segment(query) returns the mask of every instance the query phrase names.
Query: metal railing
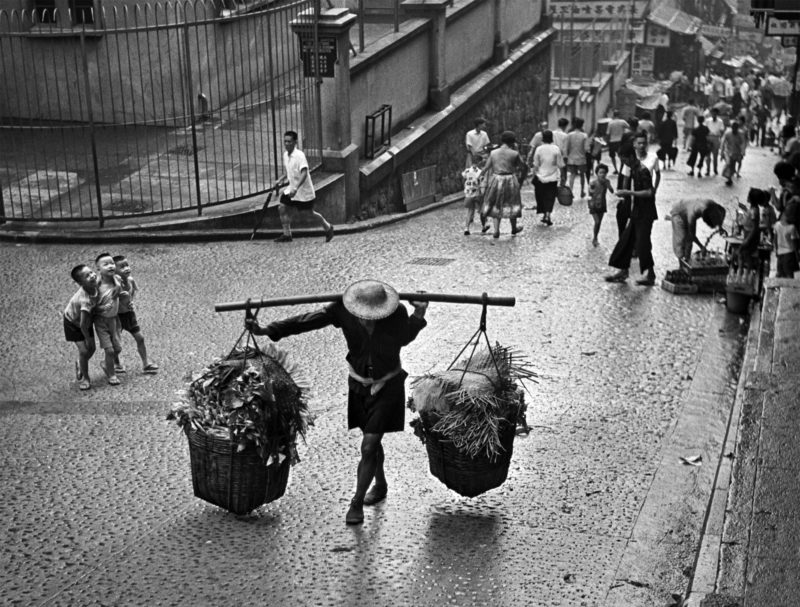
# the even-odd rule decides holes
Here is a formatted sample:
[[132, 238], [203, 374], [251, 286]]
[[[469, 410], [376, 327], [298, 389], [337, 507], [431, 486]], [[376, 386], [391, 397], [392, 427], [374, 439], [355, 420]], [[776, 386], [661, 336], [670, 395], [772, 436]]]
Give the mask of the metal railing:
[[314, 7], [314, 0], [279, 0], [274, 2], [193, 0], [119, 7], [86, 15], [39, 8], [27, 11], [0, 10], [0, 194], [1, 220], [32, 221], [104, 220], [191, 210], [199, 214], [206, 207], [264, 193], [282, 170], [282, 135], [285, 130], [298, 131], [312, 170], [321, 163], [320, 79], [303, 77], [297, 37], [289, 24], [299, 13]]

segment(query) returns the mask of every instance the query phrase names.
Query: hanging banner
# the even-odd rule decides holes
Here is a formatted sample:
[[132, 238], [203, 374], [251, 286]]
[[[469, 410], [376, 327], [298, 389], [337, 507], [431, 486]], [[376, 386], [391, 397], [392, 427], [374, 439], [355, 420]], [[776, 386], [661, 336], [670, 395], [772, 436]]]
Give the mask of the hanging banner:
[[570, 16], [577, 19], [592, 19], [615, 20], [627, 17], [639, 19], [643, 19], [648, 4], [648, 0], [549, 0], [548, 8], [550, 12], [558, 17], [566, 17]]
[[653, 23], [648, 23], [646, 30], [646, 45], [654, 47], [670, 47], [670, 31], [667, 29]]

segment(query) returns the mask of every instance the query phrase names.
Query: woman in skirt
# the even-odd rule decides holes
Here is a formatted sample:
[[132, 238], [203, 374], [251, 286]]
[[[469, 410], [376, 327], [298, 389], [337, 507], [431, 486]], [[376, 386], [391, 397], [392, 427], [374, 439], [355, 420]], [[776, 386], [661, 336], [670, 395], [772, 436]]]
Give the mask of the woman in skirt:
[[522, 213], [520, 190], [520, 184], [527, 172], [527, 166], [516, 149], [516, 135], [510, 131], [504, 131], [501, 136], [501, 146], [491, 152], [483, 172], [491, 172], [481, 211], [481, 217], [492, 217], [494, 226], [493, 238], [498, 239], [500, 234], [499, 228], [501, 219], [506, 217], [510, 220], [513, 236], [522, 231], [522, 226], [517, 227], [517, 219], [521, 217]]
[[534, 173], [533, 182], [538, 213], [543, 215], [541, 222], [548, 226], [552, 225], [551, 215], [557, 194], [557, 189], [561, 173], [561, 169], [564, 165], [563, 157], [560, 148], [553, 143], [553, 132], [548, 130], [542, 134], [543, 144], [538, 147], [533, 158], [533, 167]]

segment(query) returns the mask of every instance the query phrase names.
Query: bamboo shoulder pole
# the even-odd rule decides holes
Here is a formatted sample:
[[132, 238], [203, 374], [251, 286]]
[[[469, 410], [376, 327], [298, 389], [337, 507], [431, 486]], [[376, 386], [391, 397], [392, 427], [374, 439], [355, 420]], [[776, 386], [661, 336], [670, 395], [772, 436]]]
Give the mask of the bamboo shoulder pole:
[[[343, 294], [322, 294], [318, 295], [299, 296], [267, 299], [263, 298], [253, 298], [245, 301], [221, 303], [215, 304], [215, 312], [224, 312], [249, 310], [267, 307], [290, 306], [315, 303], [325, 303], [341, 300]], [[485, 293], [481, 295], [470, 295], [435, 293], [406, 293], [400, 292], [399, 299], [406, 301], [423, 301], [441, 303], [470, 304], [512, 307], [516, 305], [515, 297], [492, 297]]]

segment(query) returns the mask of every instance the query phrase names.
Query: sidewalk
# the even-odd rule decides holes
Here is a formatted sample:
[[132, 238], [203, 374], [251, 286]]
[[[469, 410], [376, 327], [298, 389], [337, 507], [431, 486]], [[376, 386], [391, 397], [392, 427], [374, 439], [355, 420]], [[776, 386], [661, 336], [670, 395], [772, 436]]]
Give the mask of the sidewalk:
[[800, 364], [800, 280], [769, 279], [766, 284], [766, 296], [761, 310], [754, 309], [733, 415], [710, 506], [687, 607], [787, 607], [796, 605], [800, 591], [800, 524], [797, 519], [800, 496], [800, 415], [798, 368]]

